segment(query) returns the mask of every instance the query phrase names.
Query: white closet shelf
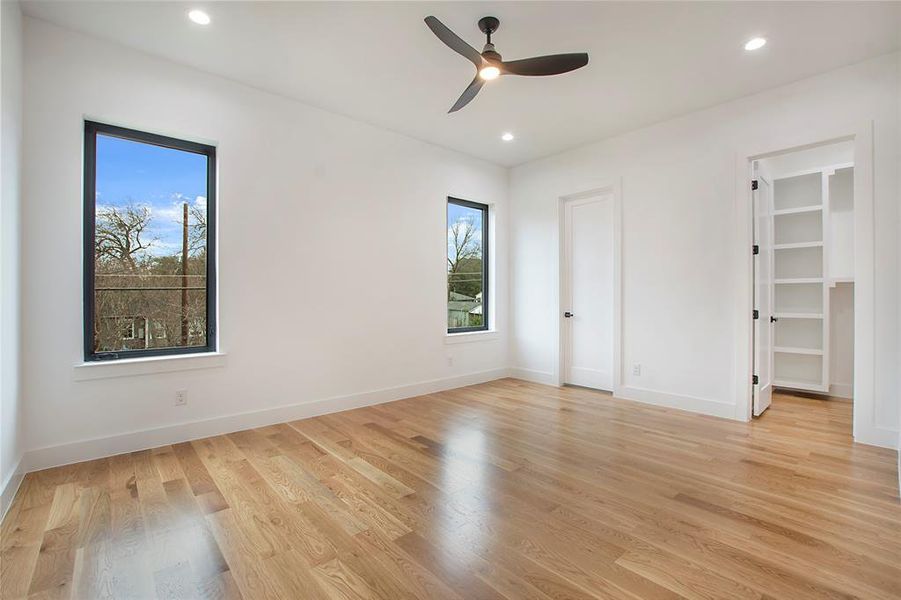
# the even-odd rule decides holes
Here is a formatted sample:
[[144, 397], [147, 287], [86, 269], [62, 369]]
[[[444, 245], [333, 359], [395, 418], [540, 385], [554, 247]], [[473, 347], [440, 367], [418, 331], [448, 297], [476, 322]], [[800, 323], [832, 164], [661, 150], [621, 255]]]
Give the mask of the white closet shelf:
[[789, 312], [777, 312], [774, 316], [780, 319], [823, 319], [824, 315], [821, 313], [790, 312]]
[[779, 278], [773, 280], [774, 284], [812, 284], [823, 283], [824, 279], [821, 277], [816, 277], [812, 278]]
[[808, 206], [775, 210], [773, 211], [773, 215], [776, 216], [796, 214], [821, 211], [823, 210], [823, 205], [814, 205], [812, 206]]
[[804, 348], [798, 347], [792, 347], [776, 346], [774, 348], [774, 352], [792, 354], [810, 355], [819, 356], [823, 356], [823, 350], [819, 349]]
[[782, 380], [777, 379], [773, 381], [773, 386], [783, 388], [797, 389], [813, 391], [819, 391], [824, 392], [828, 390], [820, 382], [814, 381]]
[[824, 244], [823, 241], [813, 241], [809, 242], [788, 243], [780, 244], [776, 244], [772, 247], [776, 250], [801, 249], [804, 248], [810, 248], [823, 247]]

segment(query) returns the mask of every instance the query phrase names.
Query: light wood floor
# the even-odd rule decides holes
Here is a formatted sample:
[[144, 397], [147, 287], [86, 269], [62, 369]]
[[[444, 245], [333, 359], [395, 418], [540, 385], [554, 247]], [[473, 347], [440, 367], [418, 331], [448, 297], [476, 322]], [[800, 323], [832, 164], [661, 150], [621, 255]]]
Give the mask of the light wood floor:
[[778, 395], [763, 419], [746, 424], [631, 403], [583, 389], [560, 389], [506, 380], [323, 417], [278, 425], [29, 474], [2, 528], [2, 598], [229, 598], [262, 599], [375, 598], [536, 599], [589, 598], [901, 598], [901, 518], [893, 452], [850, 443], [850, 403]]

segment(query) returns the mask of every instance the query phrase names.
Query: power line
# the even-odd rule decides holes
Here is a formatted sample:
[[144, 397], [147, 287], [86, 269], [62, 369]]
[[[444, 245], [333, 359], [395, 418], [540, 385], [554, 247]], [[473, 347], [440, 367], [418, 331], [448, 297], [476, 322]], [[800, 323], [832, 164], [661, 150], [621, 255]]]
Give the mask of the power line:
[[139, 274], [117, 273], [97, 273], [95, 277], [136, 277], [140, 278], [151, 277], [180, 277], [178, 278], [186, 277], [205, 277], [207, 276], [202, 274], [198, 275], [166, 274]]
[[207, 291], [205, 286], [186, 287], [178, 286], [176, 287], [102, 287], [104, 288], [95, 287], [95, 291], [170, 291], [193, 290], [195, 291], [200, 290]]

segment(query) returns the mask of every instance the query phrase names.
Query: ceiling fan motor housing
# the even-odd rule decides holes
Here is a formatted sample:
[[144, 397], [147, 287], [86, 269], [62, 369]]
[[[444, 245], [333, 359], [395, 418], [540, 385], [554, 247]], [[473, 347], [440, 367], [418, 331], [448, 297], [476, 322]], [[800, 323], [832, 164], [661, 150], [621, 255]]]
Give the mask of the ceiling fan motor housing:
[[484, 59], [490, 62], [501, 62], [502, 58], [500, 54], [496, 51], [494, 45], [491, 43], [487, 43], [484, 47], [483, 51], [481, 54]]
[[502, 59], [501, 55], [496, 51], [494, 45], [491, 41], [491, 36], [499, 27], [500, 22], [498, 18], [491, 16], [481, 18], [478, 22], [478, 26], [481, 31], [487, 35], [487, 41], [481, 54], [486, 61], [494, 63], [500, 63]]
[[490, 35], [496, 31], [499, 27], [500, 22], [498, 18], [491, 16], [487, 16], [489, 17], [484, 17], [478, 21], [478, 26], [481, 31], [487, 35]]

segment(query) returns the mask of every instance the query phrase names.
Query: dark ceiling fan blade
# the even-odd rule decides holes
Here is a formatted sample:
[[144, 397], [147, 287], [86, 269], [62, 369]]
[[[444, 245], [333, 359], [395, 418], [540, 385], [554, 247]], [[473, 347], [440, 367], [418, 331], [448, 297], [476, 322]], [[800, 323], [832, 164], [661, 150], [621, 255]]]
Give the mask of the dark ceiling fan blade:
[[537, 57], [507, 62], [503, 62], [503, 73], [526, 76], [544, 76], [560, 74], [575, 70], [588, 64], [588, 53], [570, 53]]
[[462, 108], [474, 98], [485, 83], [485, 81], [477, 74], [473, 80], [465, 90], [460, 97], [447, 113], [455, 112]]
[[424, 20], [427, 25], [437, 37], [449, 47], [469, 60], [479, 69], [482, 64], [482, 58], [480, 53], [468, 44], [447, 27], [434, 16], [428, 16]]

